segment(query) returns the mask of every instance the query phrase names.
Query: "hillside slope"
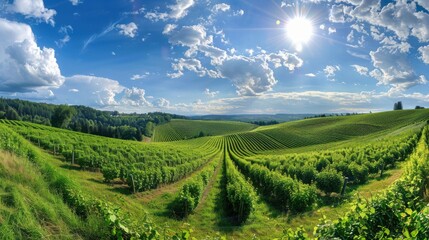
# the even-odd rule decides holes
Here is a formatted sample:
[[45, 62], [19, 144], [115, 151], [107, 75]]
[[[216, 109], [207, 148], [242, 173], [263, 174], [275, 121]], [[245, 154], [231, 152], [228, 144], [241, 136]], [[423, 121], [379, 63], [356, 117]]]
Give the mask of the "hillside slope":
[[352, 139], [386, 131], [393, 131], [412, 124], [429, 120], [429, 109], [424, 109], [420, 110], [411, 110], [393, 111], [377, 113], [348, 116], [307, 119], [284, 123], [275, 125], [260, 127], [249, 132], [234, 134], [241, 139], [241, 143], [245, 148], [252, 152], [256, 152], [277, 149], [294, 148], [322, 144], [337, 142]]
[[26, 159], [19, 158], [7, 152], [0, 151], [0, 239], [83, 239], [90, 238], [91, 236], [81, 219], [74, 214], [63, 202], [60, 196], [52, 193], [37, 168]]
[[153, 141], [158, 142], [162, 142], [182, 140], [187, 139], [204, 136], [214, 136], [235, 133], [249, 131], [257, 127], [255, 125], [241, 122], [229, 121], [217, 121], [195, 120], [191, 120], [173, 119], [172, 121], [166, 124], [160, 125], [155, 128], [154, 132]]

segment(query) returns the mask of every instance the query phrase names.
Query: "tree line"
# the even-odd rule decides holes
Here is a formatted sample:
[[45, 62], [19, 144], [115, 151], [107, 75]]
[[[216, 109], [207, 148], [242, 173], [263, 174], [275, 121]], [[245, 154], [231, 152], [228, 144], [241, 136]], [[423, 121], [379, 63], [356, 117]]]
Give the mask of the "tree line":
[[159, 124], [167, 123], [173, 118], [186, 118], [183, 116], [158, 112], [139, 114], [136, 113], [124, 114], [117, 111], [102, 111], [84, 106], [77, 106], [57, 105], [42, 103], [37, 103], [16, 99], [12, 99], [0, 98], [0, 119], [17, 120], [26, 121], [51, 126], [68, 129], [75, 131], [115, 138], [136, 140], [141, 141], [144, 136], [151, 137], [155, 126]]

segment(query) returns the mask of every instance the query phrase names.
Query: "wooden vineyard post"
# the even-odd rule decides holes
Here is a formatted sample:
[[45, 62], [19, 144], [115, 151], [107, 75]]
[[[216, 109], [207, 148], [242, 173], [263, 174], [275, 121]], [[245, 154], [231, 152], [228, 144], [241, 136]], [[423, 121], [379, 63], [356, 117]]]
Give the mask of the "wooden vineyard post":
[[72, 165], [74, 165], [75, 152], [75, 148], [73, 144], [72, 157]]
[[133, 188], [133, 193], [135, 193], [136, 192], [134, 178], [133, 179], [133, 174], [130, 174], [131, 179]]
[[383, 175], [384, 169], [385, 168], [385, 164], [383, 163], [381, 167], [380, 174], [380, 179]]
[[344, 181], [343, 186], [341, 191], [341, 195], [344, 195], [346, 189], [346, 185], [348, 180], [348, 177], [344, 177]]

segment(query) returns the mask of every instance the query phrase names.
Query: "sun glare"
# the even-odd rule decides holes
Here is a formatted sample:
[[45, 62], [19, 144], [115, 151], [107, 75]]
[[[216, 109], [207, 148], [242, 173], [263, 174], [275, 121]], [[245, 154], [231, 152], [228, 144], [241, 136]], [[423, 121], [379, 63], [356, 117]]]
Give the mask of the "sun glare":
[[313, 26], [311, 21], [310, 20], [303, 17], [296, 17], [286, 22], [286, 28], [287, 36], [292, 42], [294, 44], [297, 51], [301, 51], [303, 47], [303, 44], [307, 43], [311, 38], [313, 34]]

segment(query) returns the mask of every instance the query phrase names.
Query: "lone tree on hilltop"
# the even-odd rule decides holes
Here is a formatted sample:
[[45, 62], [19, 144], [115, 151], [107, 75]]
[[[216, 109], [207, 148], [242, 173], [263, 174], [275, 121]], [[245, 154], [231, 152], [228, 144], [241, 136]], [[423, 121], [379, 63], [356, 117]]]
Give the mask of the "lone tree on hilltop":
[[403, 110], [402, 102], [400, 101], [398, 101], [398, 102], [394, 104], [394, 109], [392, 110]]

